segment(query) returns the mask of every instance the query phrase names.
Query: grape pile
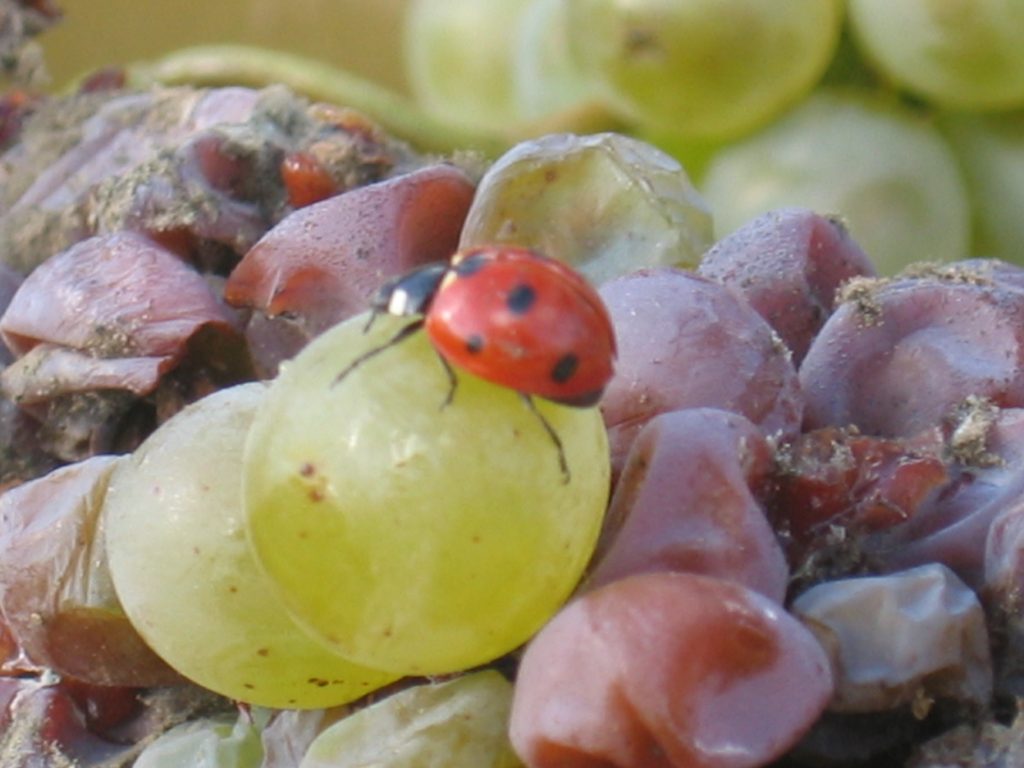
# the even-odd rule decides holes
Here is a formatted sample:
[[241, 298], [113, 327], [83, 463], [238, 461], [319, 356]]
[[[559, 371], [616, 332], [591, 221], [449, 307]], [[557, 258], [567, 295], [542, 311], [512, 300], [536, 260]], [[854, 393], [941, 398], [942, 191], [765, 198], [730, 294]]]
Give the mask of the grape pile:
[[[1000, 36], [1019, 22], [1001, 4], [980, 2], [973, 16], [917, 16], [915, 1], [890, 14], [868, 2], [526, 0], [510, 3], [415, 1], [409, 12], [420, 96], [476, 130], [599, 104], [636, 132], [658, 134], [691, 160], [697, 183], [670, 154], [626, 132], [556, 133], [522, 141], [495, 159], [421, 154], [351, 108], [301, 98], [283, 86], [130, 90], [106, 73], [67, 96], [11, 96], [0, 192], [0, 435], [0, 763], [7, 768], [339, 768], [371, 765], [506, 768], [933, 768], [1019, 764], [1024, 736], [1024, 265], [972, 257], [963, 177], [990, 191], [1013, 186], [1014, 116], [941, 112], [1016, 105], [1014, 55], [998, 55]], [[885, 76], [928, 104], [943, 131], [879, 94], [810, 90], [854, 42]], [[884, 56], [897, 21], [915, 24], [933, 41], [955, 29], [985, 50], [916, 60], [912, 35], [898, 59]], [[818, 186], [838, 150], [855, 166], [854, 187]], [[986, 237], [1019, 238], [1009, 203], [986, 218]], [[857, 221], [896, 209], [901, 221], [862, 238]], [[1004, 88], [956, 96], [999, 66]], [[887, 247], [938, 258], [897, 270]], [[952, 145], [979, 160], [965, 173], [951, 155]], [[786, 196], [803, 183], [815, 206]], [[450, 46], [456, 26], [476, 45]]]
[[667, 149], [683, 161], [714, 210], [716, 238], [723, 237], [757, 214], [792, 205], [841, 215], [883, 273], [892, 274], [916, 260], [953, 261], [974, 254], [1020, 262], [1021, 225], [1014, 215], [1024, 197], [1019, 111], [1024, 108], [1024, 11], [1017, 3], [989, 0], [967, 4], [909, 0], [896, 6], [877, 0], [842, 3], [834, 0], [687, 0], [683, 2], [603, 0], [536, 0], [467, 2], [412, 0], [406, 39], [409, 78], [414, 96], [429, 113], [500, 133], [517, 124], [524, 131], [595, 113]]

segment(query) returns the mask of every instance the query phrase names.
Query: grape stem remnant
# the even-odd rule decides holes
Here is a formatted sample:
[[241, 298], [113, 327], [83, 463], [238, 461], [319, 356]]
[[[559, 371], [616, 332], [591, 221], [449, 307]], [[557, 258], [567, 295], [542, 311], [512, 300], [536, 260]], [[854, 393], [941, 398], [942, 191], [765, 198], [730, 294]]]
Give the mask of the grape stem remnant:
[[510, 126], [508, 130], [494, 133], [468, 128], [424, 111], [413, 100], [370, 80], [309, 57], [254, 46], [223, 44], [183, 48], [158, 59], [130, 64], [126, 70], [130, 86], [173, 85], [212, 86], [236, 85], [254, 87], [282, 84], [311, 99], [343, 105], [365, 113], [388, 131], [425, 151], [448, 153], [472, 148], [489, 156], [497, 156], [523, 139], [549, 133], [586, 133], [621, 129], [623, 124], [600, 103], [588, 103], [531, 122]]

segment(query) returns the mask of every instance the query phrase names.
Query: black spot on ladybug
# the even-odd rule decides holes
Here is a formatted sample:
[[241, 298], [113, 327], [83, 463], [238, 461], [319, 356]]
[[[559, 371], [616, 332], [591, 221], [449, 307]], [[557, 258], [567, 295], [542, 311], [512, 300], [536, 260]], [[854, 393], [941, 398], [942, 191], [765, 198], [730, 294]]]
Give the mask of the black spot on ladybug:
[[536, 293], [532, 286], [524, 283], [520, 283], [512, 288], [507, 295], [506, 300], [506, 306], [513, 314], [522, 315], [526, 313], [534, 303], [536, 299]]
[[474, 355], [480, 353], [484, 346], [484, 339], [478, 334], [473, 334], [468, 337], [465, 342], [465, 347], [467, 352]]
[[579, 364], [579, 359], [574, 353], [567, 353], [558, 359], [551, 371], [551, 379], [558, 383], [563, 383], [569, 380], [573, 376], [577, 369]]
[[489, 261], [483, 253], [478, 253], [461, 260], [452, 267], [452, 271], [460, 278], [468, 277], [473, 275], [486, 265]]

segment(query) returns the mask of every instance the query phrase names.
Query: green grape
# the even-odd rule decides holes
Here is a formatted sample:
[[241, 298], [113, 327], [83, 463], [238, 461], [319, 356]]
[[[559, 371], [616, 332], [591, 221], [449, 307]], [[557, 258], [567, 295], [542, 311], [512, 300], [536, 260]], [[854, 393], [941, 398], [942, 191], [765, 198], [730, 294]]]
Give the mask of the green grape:
[[448, 768], [453, 765], [480, 768], [518, 768], [522, 765], [512, 750], [507, 734], [513, 686], [496, 671], [484, 670], [441, 683], [415, 686], [396, 693], [328, 727], [310, 745], [298, 768], [361, 768], [365, 766], [386, 766], [390, 768]]
[[409, 82], [416, 100], [428, 111], [473, 128], [501, 130], [520, 119], [513, 80], [514, 30], [531, 0], [412, 0], [406, 13], [405, 55]]
[[357, 667], [308, 637], [288, 616], [266, 577], [260, 572], [247, 543], [241, 497], [242, 450], [249, 425], [266, 392], [265, 385], [254, 384], [222, 390], [199, 401], [163, 424], [112, 476], [103, 511], [108, 554], [115, 589], [131, 622], [157, 653], [182, 674], [221, 695], [264, 706], [307, 708], [330, 706], [351, 701], [395, 679], [395, 675]]
[[943, 126], [963, 166], [974, 209], [975, 236], [974, 241], [975, 253], [1024, 265], [1024, 224], [1021, 213], [1024, 209], [1024, 112], [1004, 115], [973, 116], [964, 114], [947, 116]]
[[381, 347], [408, 320], [382, 314], [365, 333], [366, 316], [355, 317], [325, 332], [288, 364], [273, 385], [251, 429], [246, 448], [244, 480], [250, 539], [258, 558], [299, 622], [352, 661], [399, 674], [435, 674], [464, 669], [501, 656], [524, 642], [559, 608], [576, 584], [591, 553], [601, 525], [608, 491], [609, 461], [605, 431], [598, 411], [534, 402], [561, 440], [571, 479], [566, 482], [553, 439], [518, 394], [459, 371], [451, 403], [448, 374], [423, 332], [385, 349], [336, 382], [339, 373], [359, 355]]
[[485, 243], [509, 243], [533, 248], [568, 262], [597, 284], [642, 267], [665, 265], [694, 267], [711, 242], [712, 224], [708, 208], [677, 161], [652, 145], [618, 134], [605, 133], [586, 136], [556, 134], [521, 143], [499, 158], [483, 176], [464, 225], [461, 246]]
[[716, 237], [723, 237], [759, 214], [788, 206], [800, 206], [840, 217], [882, 274], [893, 274], [914, 261], [952, 261], [969, 255], [970, 221], [968, 196], [952, 151], [934, 126], [905, 108], [852, 92], [820, 91], [764, 132], [719, 152], [711, 162], [701, 187], [715, 214]]
[[581, 105], [593, 96], [590, 80], [579, 69], [569, 47], [567, 4], [562, 0], [532, 0], [523, 14], [518, 27], [512, 51], [512, 76], [516, 108], [520, 119], [527, 120], [538, 119]]
[[596, 79], [607, 99], [633, 121], [689, 137], [715, 139], [731, 138], [756, 128], [805, 95], [824, 74], [836, 46], [843, 17], [843, 0], [568, 0], [571, 43], [581, 69]]
[[849, 0], [849, 17], [854, 35], [865, 57], [897, 84], [940, 105], [971, 109], [998, 109], [1024, 105], [1024, 3], [1012, 0]]
[[260, 768], [264, 757], [260, 736], [260, 726], [265, 724], [266, 714], [255, 710], [252, 714], [243, 713], [234, 718], [225, 716], [205, 718], [181, 724], [164, 733], [146, 747], [135, 760], [132, 768], [180, 768], [185, 765], [191, 768]]

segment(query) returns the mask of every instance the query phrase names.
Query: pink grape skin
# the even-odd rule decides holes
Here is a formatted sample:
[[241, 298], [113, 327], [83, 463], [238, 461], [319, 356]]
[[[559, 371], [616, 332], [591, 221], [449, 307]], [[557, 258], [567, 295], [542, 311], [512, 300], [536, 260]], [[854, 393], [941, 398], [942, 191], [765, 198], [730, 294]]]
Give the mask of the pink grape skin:
[[658, 415], [645, 424], [633, 444], [606, 516], [614, 530], [609, 531], [608, 541], [585, 585], [588, 590], [635, 573], [659, 570], [683, 571], [715, 576], [740, 583], [781, 603], [785, 597], [789, 575], [784, 553], [756, 496], [764, 493], [774, 469], [774, 451], [759, 430], [744, 417], [717, 409], [699, 408]]
[[874, 266], [840, 221], [803, 208], [786, 208], [761, 215], [719, 241], [703, 257], [697, 273], [732, 288], [756, 309], [788, 345], [797, 364], [802, 360], [812, 340], [834, 308], [837, 289], [851, 277], [876, 275]]
[[960, 276], [950, 270], [951, 277], [902, 277], [868, 290], [867, 296], [840, 304], [816, 337], [800, 367], [800, 382], [806, 401], [804, 428], [854, 425], [866, 434], [896, 437], [910, 436], [940, 424], [969, 395], [984, 396], [1001, 406], [1024, 406], [1024, 292], [963, 266]]
[[513, 746], [529, 768], [673, 768], [742, 768], [765, 765], [796, 742], [824, 710], [833, 688], [828, 658], [811, 633], [773, 601], [738, 584], [702, 575], [661, 571], [630, 576], [586, 593], [563, 609], [529, 644], [520, 664], [509, 729]]
[[803, 408], [796, 372], [785, 345], [756, 311], [723, 285], [678, 269], [662, 268], [639, 271], [603, 284], [599, 291], [609, 310], [620, 350], [615, 372], [600, 406], [608, 428], [613, 470], [620, 472], [633, 439], [645, 423], [657, 414], [694, 407], [722, 408], [744, 416], [769, 435], [793, 436], [798, 432]]

